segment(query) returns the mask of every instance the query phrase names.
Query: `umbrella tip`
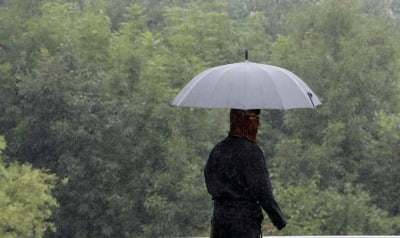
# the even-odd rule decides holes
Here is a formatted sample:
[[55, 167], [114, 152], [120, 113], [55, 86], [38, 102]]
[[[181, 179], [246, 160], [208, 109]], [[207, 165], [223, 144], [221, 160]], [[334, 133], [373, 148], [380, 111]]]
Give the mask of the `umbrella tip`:
[[313, 94], [309, 92], [307, 92], [309, 98], [311, 102], [314, 109], [315, 109], [315, 106], [312, 98]]
[[248, 61], [248, 49], [245, 49], [245, 60]]

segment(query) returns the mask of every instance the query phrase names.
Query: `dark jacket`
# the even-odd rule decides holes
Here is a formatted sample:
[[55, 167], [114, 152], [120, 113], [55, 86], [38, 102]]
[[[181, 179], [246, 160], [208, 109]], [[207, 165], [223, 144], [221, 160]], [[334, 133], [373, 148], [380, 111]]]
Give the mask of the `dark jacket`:
[[214, 201], [214, 216], [222, 216], [229, 217], [233, 219], [246, 217], [250, 220], [257, 220], [260, 224], [263, 218], [260, 206], [264, 209], [273, 223], [278, 229], [282, 229], [286, 224], [285, 218], [279, 206], [274, 198], [268, 172], [263, 154], [261, 150], [257, 144], [246, 139], [238, 137], [229, 136], [217, 144], [211, 152], [204, 172], [208, 192], [211, 194]]

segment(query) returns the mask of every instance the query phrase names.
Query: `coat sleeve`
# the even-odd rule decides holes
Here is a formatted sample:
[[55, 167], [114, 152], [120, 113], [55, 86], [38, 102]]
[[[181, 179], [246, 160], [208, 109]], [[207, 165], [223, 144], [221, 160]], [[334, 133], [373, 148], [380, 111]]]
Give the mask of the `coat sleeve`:
[[251, 195], [256, 199], [268, 215], [273, 224], [279, 229], [283, 229], [286, 225], [286, 220], [278, 204], [273, 195], [272, 188], [269, 177], [269, 173], [266, 166], [265, 159], [260, 149], [255, 151], [250, 153], [248, 158], [245, 163], [244, 169], [246, 181], [247, 185], [248, 184]]

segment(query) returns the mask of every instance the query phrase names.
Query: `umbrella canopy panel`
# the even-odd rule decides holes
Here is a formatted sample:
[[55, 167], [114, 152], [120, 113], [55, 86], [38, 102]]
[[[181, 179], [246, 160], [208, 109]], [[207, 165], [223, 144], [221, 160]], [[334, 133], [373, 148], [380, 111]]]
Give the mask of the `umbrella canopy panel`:
[[219, 66], [204, 71], [191, 80], [180, 92], [172, 102], [173, 105], [180, 106], [207, 108], [222, 108], [251, 109], [279, 109], [284, 110], [294, 108], [313, 108], [321, 103], [315, 94], [298, 76], [287, 70], [279, 67], [245, 61], [246, 62], [237, 63]]

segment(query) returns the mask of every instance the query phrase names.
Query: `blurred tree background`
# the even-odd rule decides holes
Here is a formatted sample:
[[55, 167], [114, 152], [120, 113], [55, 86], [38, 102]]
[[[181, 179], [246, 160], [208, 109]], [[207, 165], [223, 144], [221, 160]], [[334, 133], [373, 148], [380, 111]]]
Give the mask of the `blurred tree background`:
[[170, 102], [183, 86], [198, 73], [209, 67], [242, 61], [244, 49], [249, 49], [251, 61], [281, 66], [295, 72], [319, 95], [324, 103], [315, 110], [263, 111], [259, 143], [266, 156], [277, 198], [288, 218], [288, 228], [278, 232], [271, 230], [269, 219], [265, 220], [264, 235], [400, 235], [400, 204], [398, 200], [400, 158], [400, 0], [206, 0], [0, 0], [0, 136], [1, 161], [0, 166], [0, 207], [0, 233], [2, 237], [122, 237], [207, 236], [209, 232], [212, 204], [203, 180], [203, 168], [213, 145], [228, 135], [228, 110], [212, 110], [172, 107]]

